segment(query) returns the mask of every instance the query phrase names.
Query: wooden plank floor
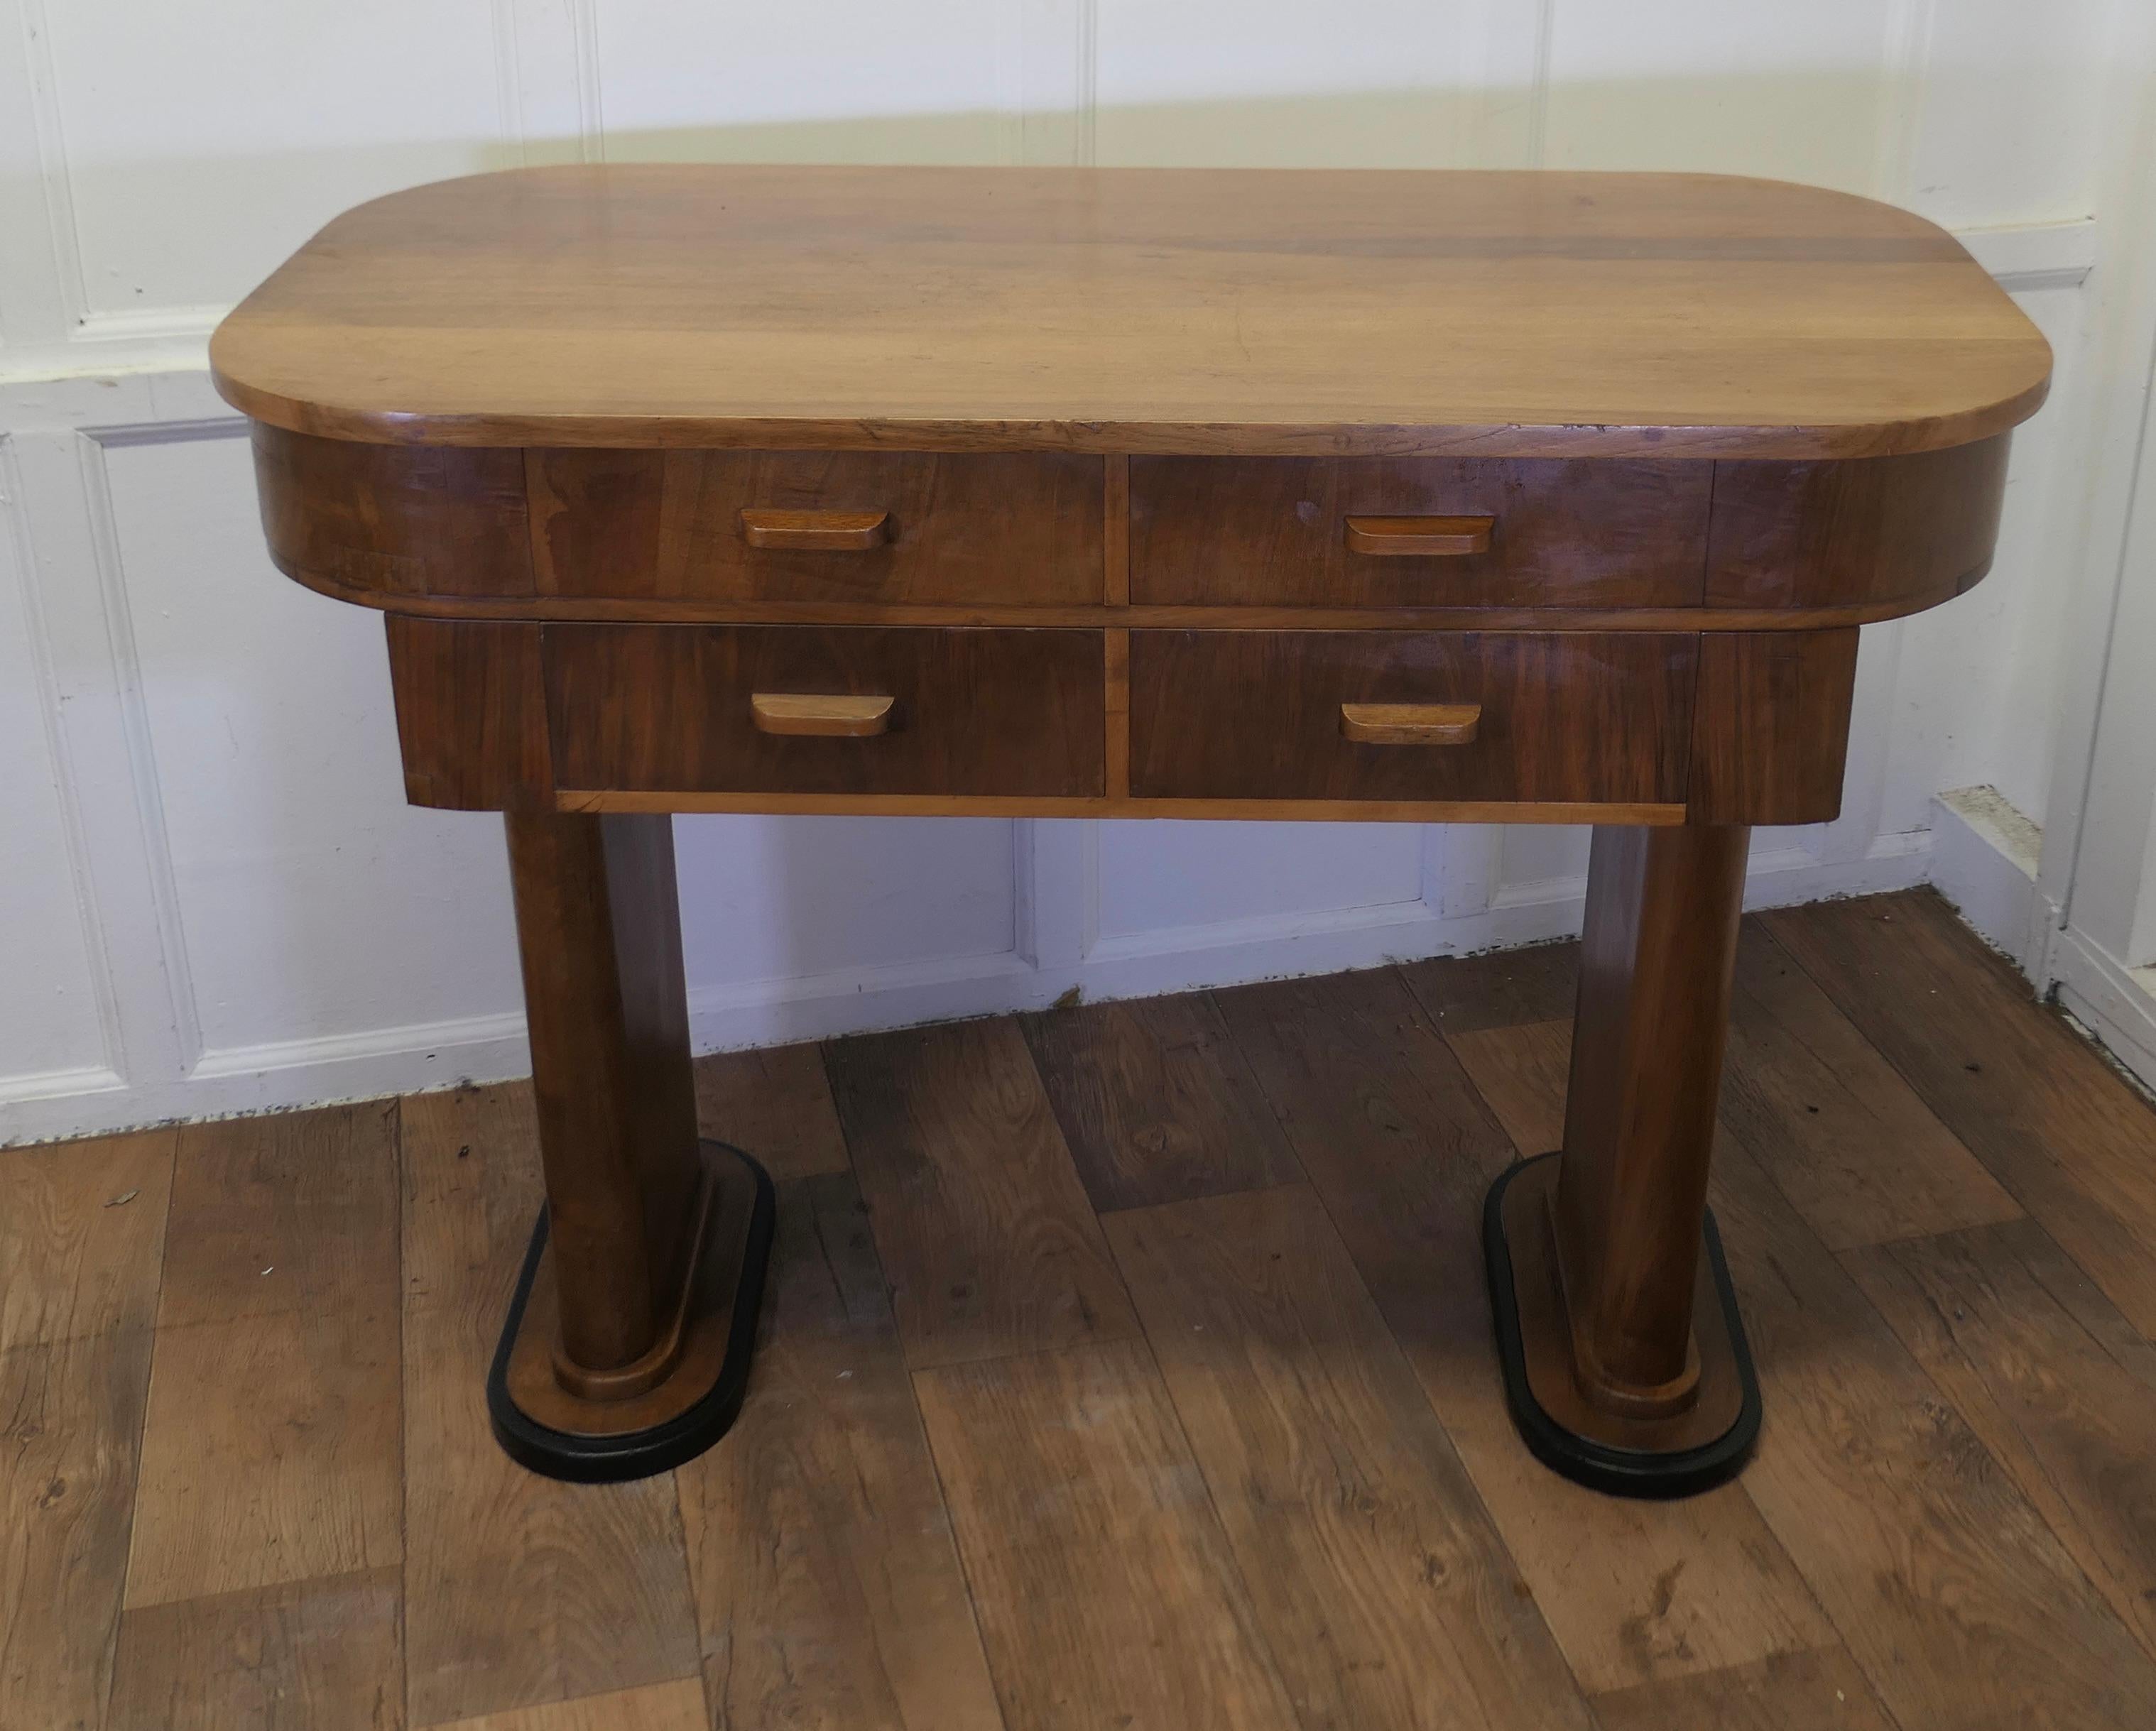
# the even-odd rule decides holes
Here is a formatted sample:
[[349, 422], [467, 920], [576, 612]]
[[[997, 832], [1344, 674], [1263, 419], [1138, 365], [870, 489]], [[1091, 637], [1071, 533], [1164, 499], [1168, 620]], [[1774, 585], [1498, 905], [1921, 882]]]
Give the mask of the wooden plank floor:
[[1740, 1482], [1672, 1506], [1600, 1499], [1535, 1467], [1510, 1433], [1497, 1389], [1476, 1237], [1480, 1196], [1494, 1171], [1557, 1143], [1570, 1027], [1571, 945], [702, 1060], [705, 1128], [752, 1146], [779, 1180], [781, 1222], [754, 1385], [734, 1435], [680, 1473], [628, 1487], [570, 1488], [511, 1467], [487, 1436], [480, 1380], [537, 1196], [529, 1089], [519, 1084], [0, 1153], [0, 1727], [5, 1730], [752, 1731], [2039, 1731], [2156, 1723], [2156, 1112], [1924, 891], [1747, 921], [1713, 1190], [1768, 1403], [1760, 1452]]

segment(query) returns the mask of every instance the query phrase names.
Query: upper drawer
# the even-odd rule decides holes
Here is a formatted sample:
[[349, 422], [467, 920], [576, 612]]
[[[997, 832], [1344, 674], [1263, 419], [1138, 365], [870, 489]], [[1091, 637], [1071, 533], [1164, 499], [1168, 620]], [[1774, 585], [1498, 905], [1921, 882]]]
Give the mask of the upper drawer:
[[1066, 453], [778, 453], [723, 451], [534, 450], [530, 454], [530, 497], [537, 584], [541, 594], [759, 602], [1086, 604], [1102, 599], [1103, 459]]
[[[1605, 607], [1698, 605], [1703, 597], [1711, 463], [1546, 460], [1133, 458], [1131, 467], [1131, 597], [1139, 604], [1328, 607]], [[1488, 519], [1487, 526], [1356, 523], [1350, 519]]]
[[1132, 793], [1134, 797], [1682, 805], [1686, 791], [1698, 637], [1674, 633], [1133, 631], [1129, 651]]
[[545, 627], [543, 664], [554, 781], [560, 788], [744, 793], [1096, 796], [1104, 791], [1105, 714], [1102, 637], [1089, 631], [575, 624]]

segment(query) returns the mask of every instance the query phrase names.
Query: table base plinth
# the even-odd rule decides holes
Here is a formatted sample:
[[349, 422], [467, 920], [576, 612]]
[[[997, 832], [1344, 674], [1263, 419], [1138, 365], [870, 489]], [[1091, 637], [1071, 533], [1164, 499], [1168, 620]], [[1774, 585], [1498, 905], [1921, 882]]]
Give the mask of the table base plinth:
[[503, 1450], [521, 1466], [547, 1477], [581, 1483], [613, 1482], [651, 1476], [678, 1466], [706, 1451], [732, 1426], [746, 1391], [776, 1216], [770, 1177], [752, 1156], [727, 1145], [706, 1139], [699, 1145], [711, 1192], [690, 1280], [692, 1288], [670, 1368], [624, 1398], [601, 1401], [582, 1397], [564, 1386], [554, 1366], [560, 1318], [545, 1207], [540, 1211], [489, 1374], [486, 1393], [493, 1431]]
[[1496, 1342], [1510, 1413], [1522, 1439], [1536, 1457], [1560, 1475], [1605, 1493], [1665, 1499], [1702, 1492], [1732, 1477], [1746, 1462], [1759, 1431], [1762, 1406], [1758, 1383], [1712, 1213], [1704, 1217], [1692, 1314], [1698, 1377], [1696, 1396], [1681, 1412], [1649, 1419], [1610, 1413], [1591, 1401], [1576, 1375], [1573, 1332], [1560, 1274], [1550, 1206], [1563, 1155], [1550, 1153], [1511, 1166], [1491, 1186], [1484, 1208], [1483, 1237]]

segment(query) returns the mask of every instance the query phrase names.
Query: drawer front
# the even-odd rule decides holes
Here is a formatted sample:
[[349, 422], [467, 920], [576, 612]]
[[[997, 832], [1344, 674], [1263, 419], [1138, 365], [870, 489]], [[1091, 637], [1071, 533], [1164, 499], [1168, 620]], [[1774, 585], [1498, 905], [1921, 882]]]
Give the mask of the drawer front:
[[1104, 791], [1104, 677], [1101, 635], [1084, 631], [589, 625], [554, 625], [544, 629], [545, 685], [555, 782], [562, 789], [747, 793], [1082, 796]]
[[[1711, 463], [1548, 460], [1136, 458], [1130, 462], [1132, 599], [1142, 604], [1311, 607], [1646, 607], [1697, 605], [1703, 599]], [[1479, 536], [1441, 520], [1487, 520]]]
[[1103, 459], [1065, 453], [801, 453], [562, 450], [530, 453], [530, 489], [536, 581], [542, 594], [756, 603], [799, 602], [937, 604], [1075, 605], [1099, 602], [1103, 594]]
[[1686, 796], [1697, 639], [1693, 634], [1184, 632], [1133, 632], [1131, 641], [1132, 792], [1135, 797], [1681, 804]]

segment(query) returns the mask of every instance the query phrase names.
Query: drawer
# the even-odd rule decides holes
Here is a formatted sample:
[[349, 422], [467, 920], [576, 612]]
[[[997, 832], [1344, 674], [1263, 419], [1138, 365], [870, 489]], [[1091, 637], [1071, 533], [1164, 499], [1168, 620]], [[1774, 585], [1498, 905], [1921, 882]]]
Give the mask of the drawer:
[[530, 453], [529, 484], [536, 578], [541, 594], [754, 603], [819, 602], [1089, 604], [1103, 597], [1103, 459], [1057, 453], [978, 453], [536, 450]]
[[[1681, 804], [1686, 799], [1697, 638], [1691, 633], [1576, 633], [1138, 632], [1130, 638], [1132, 791], [1135, 797]], [[1451, 712], [1404, 717], [1387, 706]]]
[[1104, 667], [1101, 635], [1088, 631], [606, 625], [548, 625], [543, 637], [544, 681], [554, 781], [562, 789], [756, 793], [1078, 796], [1104, 791]]
[[1312, 458], [1133, 458], [1130, 465], [1132, 600], [1141, 604], [1357, 607], [1611, 607], [1698, 605], [1702, 601], [1712, 464], [1706, 462]]

